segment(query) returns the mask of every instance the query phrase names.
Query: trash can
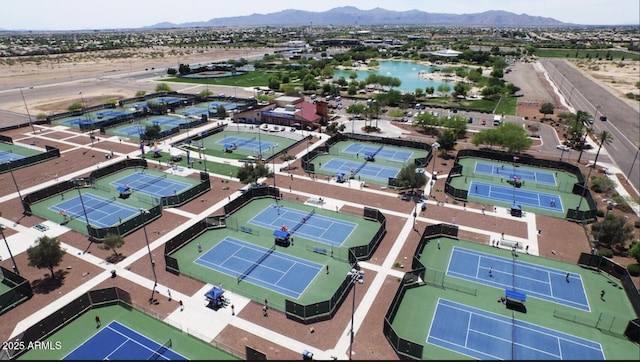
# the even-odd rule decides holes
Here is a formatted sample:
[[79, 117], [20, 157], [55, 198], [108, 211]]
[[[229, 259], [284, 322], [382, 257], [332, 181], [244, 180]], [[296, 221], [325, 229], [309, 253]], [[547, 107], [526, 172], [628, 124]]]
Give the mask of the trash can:
[[110, 271], [111, 273], [111, 278], [115, 278], [116, 276], [116, 270], [112, 270]]

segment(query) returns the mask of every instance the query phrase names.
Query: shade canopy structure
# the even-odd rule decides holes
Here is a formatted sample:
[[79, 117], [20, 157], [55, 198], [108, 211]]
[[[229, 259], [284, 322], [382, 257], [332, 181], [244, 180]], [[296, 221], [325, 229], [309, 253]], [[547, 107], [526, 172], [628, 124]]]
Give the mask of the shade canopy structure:
[[289, 233], [288, 231], [283, 231], [275, 229], [273, 235], [277, 238], [284, 239], [288, 238], [290, 234]]
[[207, 299], [214, 300], [216, 300], [220, 298], [222, 296], [225, 291], [221, 288], [217, 286], [215, 286], [204, 294]]

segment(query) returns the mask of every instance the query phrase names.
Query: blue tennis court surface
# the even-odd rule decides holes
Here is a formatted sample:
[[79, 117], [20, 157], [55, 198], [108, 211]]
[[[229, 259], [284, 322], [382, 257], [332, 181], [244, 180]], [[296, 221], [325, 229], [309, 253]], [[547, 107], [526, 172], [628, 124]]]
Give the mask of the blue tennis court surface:
[[101, 329], [82, 344], [64, 357], [63, 360], [187, 360], [186, 357], [172, 350], [166, 341], [160, 344], [116, 321], [113, 321]]
[[[583, 310], [590, 311], [589, 305], [580, 274], [570, 274], [568, 283], [566, 279], [567, 272], [560, 270], [493, 255], [454, 246], [446, 273], [447, 275], [503, 289], [514, 289], [524, 292], [530, 296]], [[489, 272], [490, 267], [492, 271], [490, 276]]]
[[273, 142], [263, 141], [259, 140], [257, 136], [250, 138], [241, 137], [233, 136], [228, 136], [223, 139], [216, 142], [224, 147], [224, 145], [234, 145], [239, 148], [247, 149], [261, 153], [266, 150], [268, 150], [272, 147], [278, 146], [278, 144]]
[[515, 174], [519, 179], [531, 182], [544, 184], [553, 186], [557, 186], [554, 174], [551, 172], [528, 169], [518, 165], [491, 164], [491, 163], [476, 162], [474, 170], [474, 173], [485, 174], [494, 176], [498, 176], [506, 178], [512, 178]]
[[374, 153], [377, 151], [375, 157], [394, 161], [403, 163], [410, 159], [413, 155], [413, 152], [408, 151], [404, 151], [386, 148], [382, 147], [383, 148], [372, 146], [364, 145], [356, 143], [352, 143], [341, 151], [342, 153], [357, 154], [364, 156], [368, 152]]
[[166, 178], [167, 175], [159, 176], [143, 173], [135, 173], [109, 183], [115, 187], [128, 185], [134, 192], [138, 192], [157, 197], [169, 196], [183, 192], [183, 191], [192, 187], [190, 184]]
[[604, 360], [602, 346], [598, 343], [551, 329], [525, 322], [444, 299], [439, 299], [431, 326], [427, 338], [427, 342], [481, 360], [545, 360], [558, 359], [581, 360]]
[[75, 117], [64, 120], [62, 123], [71, 126], [78, 126], [81, 124], [91, 124], [100, 122], [103, 120], [94, 119], [90, 119], [85, 116], [81, 116], [83, 117]]
[[305, 290], [322, 269], [322, 265], [239, 240], [227, 237], [196, 259], [195, 263], [235, 277], [246, 273], [242, 279], [251, 283], [297, 299]]
[[400, 170], [399, 168], [384, 166], [379, 166], [372, 162], [360, 162], [345, 160], [337, 158], [332, 158], [327, 162], [322, 164], [321, 169], [324, 170], [334, 172], [341, 172], [348, 175], [352, 173], [371, 178], [378, 179], [387, 183], [389, 177], [396, 177]]
[[469, 191], [469, 196], [474, 196], [506, 202], [513, 204], [515, 194], [515, 204], [520, 205], [525, 205], [557, 212], [564, 212], [562, 201], [559, 195], [526, 190], [520, 188], [495, 185], [485, 183], [476, 181], [471, 181]]
[[19, 160], [26, 158], [25, 156], [19, 155], [11, 152], [1, 151], [0, 149], [0, 163], [4, 163]]
[[[282, 206], [271, 204], [250, 220], [248, 223], [268, 228], [272, 230], [280, 230], [284, 224], [296, 238], [299, 236], [308, 239], [335, 246], [341, 246], [351, 234], [358, 224], [316, 214], [311, 215], [307, 212]], [[307, 218], [305, 222], [301, 223], [303, 218]]]
[[92, 226], [103, 227], [108, 227], [116, 225], [120, 223], [120, 219], [124, 220], [139, 212], [139, 210], [125, 204], [119, 203], [112, 199], [108, 199], [92, 194], [84, 193], [81, 200], [79, 196], [60, 202], [48, 208], [59, 214], [64, 214], [75, 219], [86, 222], [85, 215], [82, 204], [84, 201], [84, 208], [86, 211], [88, 220]]

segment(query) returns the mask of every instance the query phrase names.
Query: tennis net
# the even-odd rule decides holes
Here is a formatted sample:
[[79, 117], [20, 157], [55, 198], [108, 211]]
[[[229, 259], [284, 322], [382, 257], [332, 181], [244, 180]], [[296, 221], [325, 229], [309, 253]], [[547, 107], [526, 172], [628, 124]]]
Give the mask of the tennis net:
[[354, 175], [359, 173], [362, 169], [367, 163], [366, 159], [365, 162], [361, 164], [358, 168], [358, 169], [355, 170]]
[[106, 200], [93, 205], [88, 205], [85, 200], [85, 205], [86, 209], [91, 210], [89, 211], [94, 211], [101, 208], [106, 205], [111, 203], [112, 202], [116, 201], [116, 197], [114, 196], [107, 199]]
[[146, 359], [149, 360], [167, 359], [169, 359], [163, 356], [163, 355], [168, 349], [172, 347], [172, 341], [170, 337], [169, 340], [162, 345], [158, 350], [154, 351], [152, 355], [148, 358]]
[[311, 212], [304, 217], [302, 219], [290, 232], [291, 233], [293, 233], [301, 227], [315, 212], [315, 207]]
[[146, 181], [148, 182], [143, 183], [136, 187], [135, 188], [139, 189], [146, 188], [146, 187], [159, 182], [167, 178], [167, 174], [163, 174], [162, 176], [149, 176], [151, 177], [151, 181]]
[[384, 146], [383, 145], [379, 147], [373, 154], [373, 156], [375, 156], [382, 150]]
[[269, 249], [255, 262], [244, 272], [239, 274], [237, 278], [237, 282], [238, 284], [244, 279], [260, 264], [274, 251], [275, 251], [276, 246], [274, 242], [274, 245]]
[[251, 142], [255, 141], [257, 137], [253, 137], [253, 138], [240, 142], [236, 143], [236, 147], [241, 147]]

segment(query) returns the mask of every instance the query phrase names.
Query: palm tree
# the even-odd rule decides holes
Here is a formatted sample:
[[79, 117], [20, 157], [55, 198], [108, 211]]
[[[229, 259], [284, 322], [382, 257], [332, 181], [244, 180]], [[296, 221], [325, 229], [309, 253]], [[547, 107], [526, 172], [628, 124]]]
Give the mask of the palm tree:
[[601, 131], [596, 137], [596, 141], [599, 145], [594, 162], [593, 168], [595, 169], [596, 168], [596, 164], [602, 147], [606, 144], [610, 144], [613, 140], [613, 138], [610, 132], [606, 131]]

